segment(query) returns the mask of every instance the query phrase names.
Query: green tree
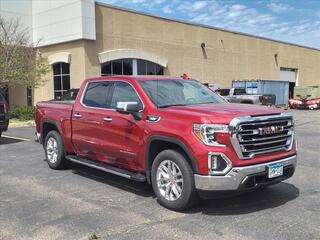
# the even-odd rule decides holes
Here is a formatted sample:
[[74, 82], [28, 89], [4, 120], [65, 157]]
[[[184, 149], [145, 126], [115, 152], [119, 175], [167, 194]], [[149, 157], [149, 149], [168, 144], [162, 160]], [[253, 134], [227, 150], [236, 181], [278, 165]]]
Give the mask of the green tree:
[[44, 76], [50, 71], [50, 67], [46, 59], [42, 57], [40, 52], [37, 48], [38, 44], [34, 44], [31, 38], [29, 29], [23, 28], [18, 19], [13, 19], [8, 21], [0, 17], [0, 88], [3, 88], [19, 86], [25, 86], [31, 88], [36, 88], [45, 82]]

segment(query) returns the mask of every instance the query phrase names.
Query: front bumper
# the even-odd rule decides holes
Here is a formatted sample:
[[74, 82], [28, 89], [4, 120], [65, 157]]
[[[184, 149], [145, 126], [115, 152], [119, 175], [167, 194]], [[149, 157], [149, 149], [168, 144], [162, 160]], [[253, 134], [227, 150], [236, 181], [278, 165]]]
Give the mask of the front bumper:
[[[275, 161], [260, 164], [250, 165], [252, 166], [236, 167], [232, 168], [226, 175], [222, 176], [215, 176], [194, 174], [195, 184], [196, 189], [206, 191], [222, 191], [243, 190], [255, 188], [263, 185], [267, 185], [276, 183], [288, 178], [292, 176], [295, 170], [297, 162], [297, 156], [295, 155], [293, 156]], [[284, 168], [284, 172], [283, 176], [270, 179], [267, 178], [267, 166], [275, 163], [282, 163]]]

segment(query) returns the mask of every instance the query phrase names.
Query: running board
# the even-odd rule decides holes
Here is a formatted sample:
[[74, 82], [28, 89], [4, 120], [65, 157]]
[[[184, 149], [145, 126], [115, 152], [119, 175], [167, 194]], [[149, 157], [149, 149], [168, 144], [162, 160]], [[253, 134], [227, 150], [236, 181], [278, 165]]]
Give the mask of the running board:
[[145, 182], [146, 178], [144, 174], [129, 171], [124, 169], [122, 169], [103, 163], [96, 161], [80, 158], [74, 155], [69, 155], [65, 158], [72, 162], [73, 162], [90, 167], [106, 172], [114, 174], [128, 179], [140, 182]]

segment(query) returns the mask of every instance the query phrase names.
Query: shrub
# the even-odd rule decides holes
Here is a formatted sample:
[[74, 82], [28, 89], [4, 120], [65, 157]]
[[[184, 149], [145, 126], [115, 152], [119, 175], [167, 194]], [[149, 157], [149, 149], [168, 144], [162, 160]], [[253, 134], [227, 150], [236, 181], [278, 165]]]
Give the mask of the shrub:
[[32, 106], [20, 106], [18, 107], [13, 107], [10, 111], [9, 115], [10, 119], [17, 119], [25, 121], [26, 120], [33, 120], [34, 118], [34, 112], [35, 108]]

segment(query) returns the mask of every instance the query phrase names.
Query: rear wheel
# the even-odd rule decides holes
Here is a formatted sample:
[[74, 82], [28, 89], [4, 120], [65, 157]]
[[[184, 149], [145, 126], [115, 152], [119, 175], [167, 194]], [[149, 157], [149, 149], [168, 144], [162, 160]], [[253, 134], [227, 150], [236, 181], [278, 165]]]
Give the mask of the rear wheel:
[[67, 161], [65, 158], [65, 153], [64, 148], [63, 141], [60, 134], [56, 131], [50, 131], [47, 135], [45, 139], [44, 145], [46, 157], [47, 162], [50, 168], [55, 169], [62, 169], [66, 167], [67, 165]]
[[183, 155], [177, 151], [168, 149], [163, 151], [158, 154], [153, 163], [151, 172], [152, 184], [154, 191], [160, 204], [168, 208], [173, 210], [180, 211], [188, 207], [194, 202], [196, 195], [193, 172], [189, 164]]

